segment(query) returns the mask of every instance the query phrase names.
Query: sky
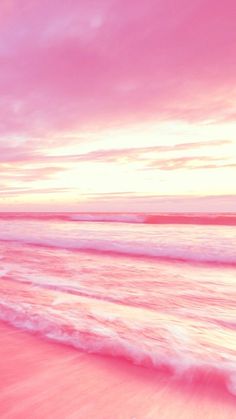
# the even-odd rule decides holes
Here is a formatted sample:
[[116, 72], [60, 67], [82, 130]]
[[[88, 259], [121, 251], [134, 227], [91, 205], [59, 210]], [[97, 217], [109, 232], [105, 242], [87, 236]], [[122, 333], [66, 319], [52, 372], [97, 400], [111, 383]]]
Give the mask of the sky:
[[1, 0], [0, 5], [0, 211], [167, 211], [236, 211], [236, 9], [234, 0], [67, 0]]

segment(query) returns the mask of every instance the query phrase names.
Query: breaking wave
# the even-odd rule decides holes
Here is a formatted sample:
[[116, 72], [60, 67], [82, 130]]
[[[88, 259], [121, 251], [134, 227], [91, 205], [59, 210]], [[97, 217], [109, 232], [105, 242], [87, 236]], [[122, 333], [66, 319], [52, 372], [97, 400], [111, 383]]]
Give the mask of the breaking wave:
[[0, 319], [5, 322], [23, 330], [38, 334], [44, 338], [73, 347], [91, 354], [99, 354], [107, 356], [123, 358], [137, 365], [152, 368], [166, 372], [175, 379], [191, 384], [195, 382], [202, 384], [225, 388], [231, 395], [236, 395], [236, 368], [226, 362], [221, 362], [219, 366], [218, 362], [199, 360], [183, 355], [180, 357], [177, 350], [176, 357], [171, 357], [163, 352], [150, 348], [142, 348], [142, 345], [138, 346], [131, 342], [124, 336], [102, 332], [99, 328], [84, 330], [78, 330], [74, 326], [67, 324], [61, 324], [53, 321], [45, 316], [30, 314], [29, 310], [1, 301], [0, 302]]

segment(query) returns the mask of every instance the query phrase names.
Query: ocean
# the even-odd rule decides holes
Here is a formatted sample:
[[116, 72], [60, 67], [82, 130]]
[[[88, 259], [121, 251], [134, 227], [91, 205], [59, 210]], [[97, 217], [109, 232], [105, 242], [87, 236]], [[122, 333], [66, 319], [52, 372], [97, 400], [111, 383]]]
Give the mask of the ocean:
[[[152, 376], [165, 375], [165, 380], [177, 384], [185, 392], [196, 386], [204, 386], [204, 394], [215, 392], [236, 401], [236, 214], [95, 214], [65, 213], [0, 213], [0, 319], [14, 330], [26, 331], [39, 341], [55, 342], [64, 347], [71, 347], [93, 360], [98, 355], [114, 365], [135, 365], [141, 375], [147, 369]], [[155, 398], [149, 403], [143, 402], [146, 410], [141, 413], [142, 402], [135, 401], [132, 406], [132, 417], [127, 409], [122, 411], [115, 407], [112, 414], [106, 411], [109, 400], [109, 388], [107, 388], [107, 401], [96, 416], [91, 410], [81, 410], [62, 415], [50, 413], [31, 417], [70, 418], [142, 419], [173, 416], [158, 415]], [[3, 411], [1, 417], [21, 418], [21, 410], [9, 416]], [[186, 415], [181, 417], [200, 417], [193, 412]], [[21, 337], [20, 351], [24, 351], [24, 341]], [[226, 416], [211, 413], [213, 418]], [[87, 382], [86, 388], [91, 397], [91, 390]], [[132, 372], [125, 381], [132, 381]], [[110, 370], [109, 375], [115, 375], [116, 371]]]

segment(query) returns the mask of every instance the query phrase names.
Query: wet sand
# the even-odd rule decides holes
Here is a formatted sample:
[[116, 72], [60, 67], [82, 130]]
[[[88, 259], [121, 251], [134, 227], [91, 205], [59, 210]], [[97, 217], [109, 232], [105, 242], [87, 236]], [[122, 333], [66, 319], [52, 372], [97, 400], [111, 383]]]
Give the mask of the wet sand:
[[28, 419], [35, 418], [66, 419], [140, 419], [175, 418], [182, 419], [204, 418], [213, 419], [227, 419], [236, 417], [236, 398], [227, 393], [223, 388], [217, 388], [210, 382], [204, 386], [194, 385], [184, 385], [173, 380], [165, 373], [133, 365], [123, 360], [84, 353], [73, 348], [56, 343], [43, 340], [39, 336], [31, 335], [1, 323], [0, 328], [0, 368], [1, 378], [0, 401], [0, 419]]

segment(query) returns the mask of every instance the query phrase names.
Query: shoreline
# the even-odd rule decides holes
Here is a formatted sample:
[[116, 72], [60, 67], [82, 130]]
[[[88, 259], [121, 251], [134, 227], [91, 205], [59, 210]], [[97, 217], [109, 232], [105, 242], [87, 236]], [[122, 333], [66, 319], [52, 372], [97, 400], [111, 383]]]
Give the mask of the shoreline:
[[153, 419], [161, 418], [170, 419], [176, 418], [191, 419], [197, 418], [201, 415], [213, 419], [232, 419], [236, 417], [236, 399], [221, 388], [217, 389], [209, 383], [203, 387], [196, 385], [185, 385], [172, 379], [165, 373], [135, 365], [121, 359], [85, 353], [69, 346], [46, 340], [38, 336], [16, 329], [0, 321], [0, 369], [1, 377], [0, 400], [0, 419], [46, 418], [57, 419]]

